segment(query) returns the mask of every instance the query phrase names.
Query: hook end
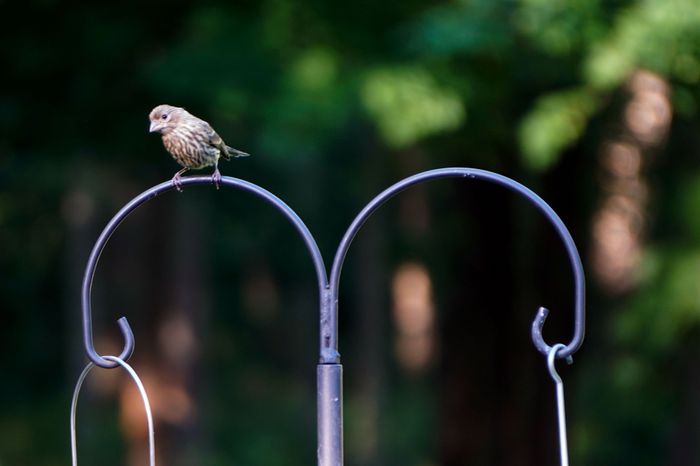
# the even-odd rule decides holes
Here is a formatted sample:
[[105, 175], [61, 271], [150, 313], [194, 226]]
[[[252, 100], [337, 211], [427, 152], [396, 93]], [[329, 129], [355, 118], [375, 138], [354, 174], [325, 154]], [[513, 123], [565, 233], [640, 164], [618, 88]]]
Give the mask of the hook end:
[[[117, 322], [124, 339], [124, 348], [118, 358], [126, 362], [131, 356], [135, 347], [135, 341], [132, 329], [131, 328], [126, 317], [121, 317]], [[94, 349], [88, 348], [87, 352], [90, 359], [97, 366], [110, 369], [119, 367], [118, 363], [108, 359], [98, 354]]]
[[538, 351], [547, 356], [551, 348], [545, 342], [542, 335], [542, 329], [549, 313], [548, 309], [540, 306], [533, 321], [531, 329], [531, 336], [534, 344]]
[[124, 338], [124, 348], [119, 357], [121, 360], [126, 361], [130, 358], [133, 353], [135, 345], [135, 341], [132, 329], [131, 328], [126, 317], [121, 317], [117, 322]]
[[[544, 307], [540, 307], [533, 321], [531, 334], [533, 342], [536, 347], [543, 355], [548, 356], [553, 348], [546, 343], [542, 335], [542, 329], [549, 313], [548, 309]], [[573, 358], [566, 345], [558, 344], [553, 347], [560, 347], [554, 354], [555, 359], [564, 359], [569, 364], [573, 364]]]

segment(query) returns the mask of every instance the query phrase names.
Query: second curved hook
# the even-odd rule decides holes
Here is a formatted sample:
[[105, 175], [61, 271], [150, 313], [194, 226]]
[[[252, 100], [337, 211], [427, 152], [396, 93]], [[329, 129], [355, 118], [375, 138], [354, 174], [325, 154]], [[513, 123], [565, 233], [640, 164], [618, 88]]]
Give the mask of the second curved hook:
[[[505, 176], [490, 171], [463, 167], [449, 167], [422, 172], [401, 180], [386, 189], [369, 202], [355, 218], [343, 237], [339, 246], [332, 266], [330, 278], [330, 291], [332, 303], [331, 313], [328, 317], [328, 328], [323, 329], [328, 340], [329, 354], [337, 353], [337, 309], [341, 269], [351, 243], [360, 229], [366, 221], [377, 209], [394, 196], [412, 186], [432, 180], [450, 178], [474, 179], [490, 182], [504, 187], [526, 199], [543, 214], [554, 228], [564, 245], [571, 265], [574, 281], [574, 330], [572, 339], [565, 348], [557, 352], [557, 358], [569, 358], [582, 344], [585, 331], [585, 281], [582, 263], [573, 239], [563, 222], [553, 209], [538, 195], [522, 184]], [[548, 354], [551, 348], [544, 340], [542, 330], [548, 312], [546, 308], [540, 307], [533, 322], [531, 336], [535, 347], [544, 355]]]

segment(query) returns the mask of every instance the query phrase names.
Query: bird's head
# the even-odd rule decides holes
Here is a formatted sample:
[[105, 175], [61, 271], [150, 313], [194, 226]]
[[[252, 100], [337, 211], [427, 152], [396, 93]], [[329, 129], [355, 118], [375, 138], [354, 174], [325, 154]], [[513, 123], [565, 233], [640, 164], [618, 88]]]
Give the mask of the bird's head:
[[183, 116], [187, 113], [185, 109], [168, 105], [159, 105], [152, 110], [149, 116], [150, 124], [149, 133], [158, 132], [162, 134], [166, 134], [170, 131], [177, 125], [181, 118]]

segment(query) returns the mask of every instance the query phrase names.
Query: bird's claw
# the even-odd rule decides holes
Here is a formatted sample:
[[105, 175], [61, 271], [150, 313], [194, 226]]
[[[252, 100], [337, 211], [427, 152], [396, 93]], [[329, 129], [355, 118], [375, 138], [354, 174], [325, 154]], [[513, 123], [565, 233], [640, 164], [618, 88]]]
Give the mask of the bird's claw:
[[182, 186], [181, 177], [180, 173], [176, 173], [174, 177], [172, 179], [172, 184], [178, 192], [183, 192]]
[[220, 184], [222, 177], [218, 169], [219, 168], [216, 168], [212, 175], [212, 181], [215, 185], [217, 190], [220, 188]]

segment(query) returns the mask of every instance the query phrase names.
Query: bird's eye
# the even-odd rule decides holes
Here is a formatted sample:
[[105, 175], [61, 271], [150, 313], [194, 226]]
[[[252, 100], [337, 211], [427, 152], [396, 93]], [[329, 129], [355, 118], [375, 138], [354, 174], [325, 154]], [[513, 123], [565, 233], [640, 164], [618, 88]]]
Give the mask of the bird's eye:
[[164, 120], [168, 118], [168, 115], [166, 114], [162, 114], [161, 118]]

